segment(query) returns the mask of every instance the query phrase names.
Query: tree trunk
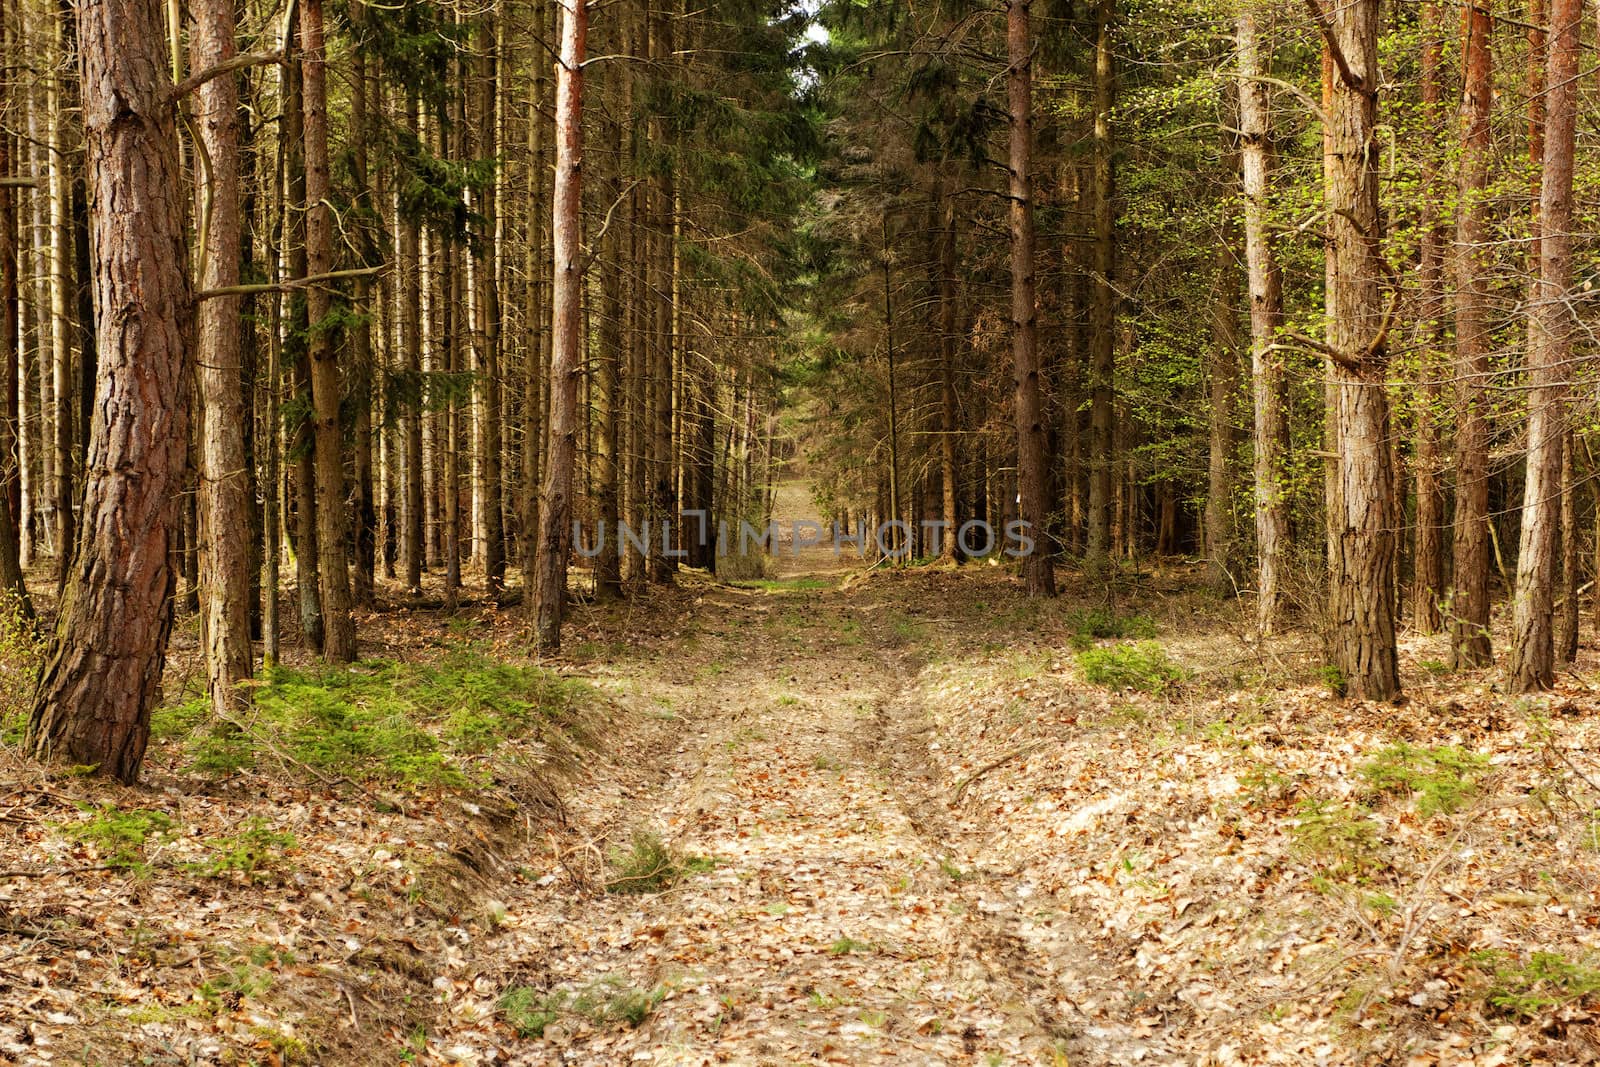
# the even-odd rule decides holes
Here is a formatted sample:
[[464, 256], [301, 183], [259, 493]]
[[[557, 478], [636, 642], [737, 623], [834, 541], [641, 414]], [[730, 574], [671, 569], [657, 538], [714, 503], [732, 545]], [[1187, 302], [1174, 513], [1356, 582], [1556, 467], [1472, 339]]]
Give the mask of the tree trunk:
[[158, 693], [172, 617], [170, 553], [184, 471], [188, 428], [184, 365], [192, 295], [186, 271], [174, 111], [158, 0], [104, 0], [78, 6], [88, 164], [95, 214], [94, 281], [98, 307], [119, 309], [99, 319], [96, 419], [90, 437], [83, 509], [85, 532], [74, 558], [30, 717], [28, 750], [38, 758], [64, 758], [131, 783], [137, 779], [148, 738], [150, 713]]
[[541, 499], [534, 615], [536, 644], [549, 653], [558, 650], [566, 584], [577, 429], [577, 396], [582, 367], [581, 307], [582, 265], [581, 167], [583, 148], [583, 74], [588, 16], [585, 0], [559, 0], [563, 14], [556, 96], [556, 161], [553, 221], [554, 290], [552, 294], [552, 348], [549, 453]]
[[[406, 587], [412, 595], [420, 594], [425, 555], [422, 409], [424, 398], [421, 355], [422, 341], [420, 315], [422, 295], [427, 283], [421, 272], [419, 223], [413, 209], [403, 204], [399, 211], [403, 216], [399, 239], [401, 327], [407, 395], [403, 406], [404, 462], [405, 479], [401, 553], [404, 559]], [[412, 137], [419, 137], [418, 104], [415, 93], [408, 93], [406, 105], [406, 128]]]
[[[378, 525], [376, 490], [374, 482], [373, 386], [375, 375], [372, 319], [376, 311], [371, 280], [363, 275], [352, 283], [356, 317], [350, 328], [351, 370], [354, 423], [353, 599], [356, 606], [367, 611], [374, 608]], [[349, 10], [355, 36], [350, 87], [352, 136], [351, 155], [355, 202], [360, 211], [355, 241], [363, 266], [373, 265], [377, 259], [370, 220], [376, 210], [369, 182], [368, 160], [369, 118], [369, 79], [363, 38], [367, 16], [362, 0], [352, 0]]]
[[1488, 184], [1491, 147], [1490, 115], [1492, 104], [1491, 1], [1470, 4], [1463, 18], [1465, 37], [1463, 48], [1464, 84], [1460, 116], [1461, 136], [1456, 238], [1454, 251], [1457, 403], [1455, 452], [1456, 492], [1453, 537], [1453, 572], [1450, 605], [1451, 666], [1476, 668], [1491, 663], [1489, 580], [1488, 445], [1486, 381], [1493, 328], [1489, 313]]
[[[503, 446], [501, 361], [501, 299], [496, 269], [500, 205], [494, 180], [484, 189], [480, 211], [484, 221], [478, 256], [476, 309], [480, 320], [473, 334], [478, 345], [477, 364], [481, 410], [477, 436], [482, 552], [488, 592], [492, 597], [503, 590], [506, 565], [501, 453]], [[479, 158], [495, 159], [499, 150], [497, 115], [499, 64], [496, 18], [490, 12], [479, 17]]]
[[[523, 391], [524, 423], [520, 520], [521, 524], [522, 570], [525, 590], [524, 609], [531, 623], [533, 619], [539, 549], [539, 519], [541, 471], [547, 427], [543, 404], [543, 383], [550, 317], [546, 286], [546, 215], [541, 206], [549, 202], [545, 194], [547, 176], [544, 115], [549, 108], [549, 60], [541, 47], [536, 47], [532, 93], [528, 114], [528, 146], [531, 165], [528, 180], [529, 207], [526, 268], [528, 291]], [[540, 31], [556, 5], [536, 4]]]
[[1274, 152], [1268, 92], [1260, 78], [1264, 73], [1254, 9], [1247, 6], [1238, 17], [1237, 37], [1240, 71], [1241, 164], [1251, 331], [1254, 503], [1258, 564], [1257, 593], [1257, 630], [1262, 637], [1273, 633], [1281, 610], [1281, 579], [1289, 545], [1289, 518], [1283, 461], [1289, 441], [1287, 385], [1281, 355], [1276, 346], [1283, 321], [1282, 276], [1270, 235], [1270, 191]]
[[1564, 487], [1562, 479], [1562, 444], [1568, 430], [1567, 401], [1573, 326], [1568, 300], [1572, 277], [1572, 237], [1577, 61], [1581, 44], [1582, 0], [1552, 0], [1546, 100], [1546, 123], [1539, 219], [1540, 246], [1538, 279], [1530, 309], [1528, 359], [1530, 386], [1527, 460], [1508, 682], [1518, 693], [1547, 688], [1554, 683], [1555, 664], [1552, 619], [1557, 540]]
[[1577, 483], [1575, 462], [1576, 435], [1569, 425], [1564, 437], [1562, 459], [1561, 537], [1562, 551], [1561, 584], [1561, 607], [1558, 615], [1555, 640], [1556, 655], [1560, 662], [1569, 664], [1575, 661], [1579, 647], [1580, 609], [1579, 600], [1582, 577], [1581, 536], [1578, 519]]
[[[1207, 561], [1207, 583], [1218, 596], [1231, 596], [1237, 588], [1229, 569], [1235, 541], [1232, 463], [1235, 440], [1235, 407], [1239, 386], [1239, 275], [1233, 219], [1226, 219], [1218, 249], [1212, 306], [1212, 358], [1209, 370], [1209, 447], [1208, 480], [1205, 514], [1205, 546]], [[1164, 513], [1162, 552], [1174, 551], [1175, 530], [1165, 528], [1176, 522], [1174, 514]]]
[[1116, 297], [1113, 285], [1115, 264], [1113, 144], [1110, 120], [1115, 84], [1111, 35], [1115, 0], [1096, 0], [1097, 27], [1094, 84], [1093, 181], [1094, 192], [1093, 297], [1091, 306], [1089, 496], [1085, 564], [1090, 573], [1105, 572], [1110, 566], [1114, 469], [1114, 394]]
[[1418, 270], [1419, 300], [1417, 337], [1421, 348], [1419, 385], [1416, 400], [1414, 478], [1416, 501], [1411, 624], [1418, 633], [1436, 633], [1442, 624], [1440, 606], [1445, 594], [1445, 558], [1444, 554], [1445, 500], [1440, 480], [1441, 452], [1439, 417], [1445, 301], [1443, 266], [1446, 236], [1441, 222], [1437, 127], [1443, 116], [1442, 38], [1444, 27], [1438, 0], [1427, 0], [1422, 9], [1421, 99], [1424, 128]]
[[[609, 599], [621, 596], [622, 588], [619, 521], [621, 510], [619, 419], [621, 415], [620, 370], [623, 357], [623, 246], [620, 228], [613, 224], [606, 229], [600, 250], [601, 290], [600, 331], [596, 387], [599, 430], [594, 459], [594, 477], [600, 550], [595, 562], [595, 584], [598, 597]], [[620, 208], [625, 116], [607, 116], [604, 125], [608, 149], [604, 199], [613, 211]], [[610, 40], [625, 50], [620, 33], [613, 29]], [[616, 78], [629, 77], [618, 65], [610, 68]]]
[[[10, 131], [0, 131], [0, 376], [0, 482], [0, 597], [15, 597], [13, 604], [0, 605], [0, 611], [18, 610], [26, 619], [34, 614], [23, 576], [23, 530], [27, 522], [23, 481], [26, 476], [25, 425], [22, 402], [25, 368], [18, 331], [18, 281], [17, 238], [18, 216], [10, 183], [13, 174]], [[13, 43], [4, 5], [0, 5], [0, 53], [9, 64]], [[9, 81], [0, 83], [0, 113], [13, 113]]]
[[1358, 699], [1387, 700], [1399, 692], [1393, 597], [1396, 536], [1390, 519], [1394, 487], [1388, 440], [1386, 340], [1393, 308], [1386, 310], [1379, 283], [1386, 266], [1381, 257], [1377, 142], [1378, 0], [1354, 0], [1335, 9], [1326, 28], [1329, 49], [1339, 70], [1333, 82], [1329, 112], [1326, 177], [1329, 369], [1335, 403], [1334, 420], [1338, 491], [1330, 518], [1330, 603], [1334, 665], [1340, 670], [1347, 695]]
[[1031, 165], [1032, 147], [1032, 40], [1029, 15], [1030, 0], [1007, 0], [1008, 90], [1010, 112], [1009, 203], [1012, 292], [1011, 323], [1015, 389], [1015, 413], [1018, 437], [1018, 482], [1021, 518], [1035, 544], [1021, 562], [1024, 585], [1028, 596], [1055, 596], [1051, 548], [1046, 543], [1046, 512], [1045, 432], [1037, 335], [1037, 306]]
[[942, 488], [942, 518], [945, 524], [940, 547], [940, 558], [953, 562], [958, 558], [958, 523], [957, 488], [959, 477], [957, 457], [958, 409], [955, 374], [958, 347], [957, 324], [957, 215], [955, 199], [948, 197], [942, 181], [935, 195], [943, 214], [943, 224], [939, 239], [939, 266], [938, 289], [940, 333], [939, 357], [940, 415], [940, 464]]
[[[316, 479], [317, 542], [324, 627], [323, 658], [331, 663], [349, 663], [355, 660], [356, 642], [346, 545], [346, 502], [342, 457], [340, 412], [342, 395], [339, 369], [327, 322], [330, 309], [329, 290], [322, 285], [312, 285], [306, 291], [307, 316], [311, 329], [308, 347], [312, 381]], [[299, 0], [304, 108], [306, 245], [307, 269], [312, 276], [331, 271], [332, 245], [325, 71], [326, 67], [322, 0]]]
[[[253, 653], [249, 629], [250, 571], [249, 524], [240, 522], [249, 510], [249, 483], [244, 446], [245, 406], [242, 392], [240, 296], [222, 296], [204, 300], [197, 308], [195, 376], [200, 405], [200, 466], [203, 588], [208, 689], [213, 715], [230, 716], [246, 701], [246, 692], [238, 687], [252, 674]], [[240, 284], [241, 234], [237, 79], [219, 76], [199, 88], [194, 118], [204, 161], [197, 174], [196, 207], [201, 288], [213, 290]], [[203, 72], [229, 60], [236, 54], [234, 0], [195, 0], [191, 4], [191, 67]]]

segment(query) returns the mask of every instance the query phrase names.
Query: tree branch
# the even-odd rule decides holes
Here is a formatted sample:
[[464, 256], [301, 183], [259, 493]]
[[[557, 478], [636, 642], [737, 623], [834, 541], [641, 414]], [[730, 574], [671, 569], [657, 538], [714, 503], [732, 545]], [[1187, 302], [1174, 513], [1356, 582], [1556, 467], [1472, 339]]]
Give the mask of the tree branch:
[[194, 302], [221, 297], [292, 291], [326, 282], [377, 274], [388, 268], [388, 263], [377, 266], [334, 271], [276, 283], [244, 284], [200, 291], [194, 294]]
[[1334, 24], [1318, 0], [1305, 0], [1309, 13], [1321, 32], [1330, 55], [1338, 70], [1342, 81], [1353, 91], [1364, 94], [1370, 93], [1362, 78], [1353, 72], [1338, 40]]
[[238, 70], [261, 65], [280, 64], [285, 61], [282, 51], [240, 54], [204, 71], [192, 75], [176, 85], [168, 95], [168, 102], [173, 103], [181, 99], [212, 80]]

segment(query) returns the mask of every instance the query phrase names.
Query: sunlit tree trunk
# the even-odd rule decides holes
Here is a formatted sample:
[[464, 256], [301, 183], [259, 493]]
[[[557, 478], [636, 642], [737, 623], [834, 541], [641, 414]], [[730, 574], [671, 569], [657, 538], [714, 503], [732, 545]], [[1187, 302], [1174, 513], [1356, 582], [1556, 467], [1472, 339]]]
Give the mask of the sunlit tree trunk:
[[[311, 329], [308, 350], [312, 381], [316, 479], [317, 543], [324, 627], [323, 658], [332, 663], [351, 663], [357, 654], [346, 546], [346, 503], [341, 444], [341, 377], [330, 333], [325, 323], [330, 310], [329, 289], [321, 283], [307, 287], [306, 306]], [[330, 272], [332, 261], [332, 243], [327, 119], [326, 66], [322, 0], [299, 0], [302, 55], [305, 155], [306, 256], [308, 273], [316, 277]]]
[[581, 303], [582, 277], [582, 243], [583, 65], [586, 50], [587, 12], [585, 0], [561, 0], [562, 28], [556, 92], [556, 169], [553, 220], [554, 289], [552, 295], [552, 348], [549, 453], [541, 498], [533, 633], [539, 649], [552, 652], [559, 648], [571, 531], [573, 479], [576, 454], [578, 384], [582, 371]]
[[1394, 612], [1395, 532], [1391, 520], [1394, 488], [1389, 443], [1386, 341], [1392, 317], [1380, 289], [1381, 259], [1377, 119], [1379, 18], [1377, 0], [1353, 0], [1329, 12], [1326, 28], [1327, 46], [1337, 65], [1328, 112], [1325, 194], [1327, 211], [1328, 345], [1338, 492], [1329, 504], [1331, 651], [1348, 695], [1359, 699], [1386, 700], [1399, 692]]
[[1038, 310], [1034, 268], [1035, 248], [1031, 168], [1032, 146], [1032, 38], [1029, 15], [1030, 0], [1007, 0], [1007, 36], [1009, 60], [1008, 91], [1010, 110], [1009, 203], [1012, 289], [1011, 325], [1015, 388], [1015, 413], [1018, 437], [1018, 483], [1022, 521], [1029, 526], [1035, 547], [1022, 561], [1024, 585], [1029, 596], [1054, 596], [1055, 590], [1051, 550], [1046, 543], [1045, 436], [1037, 326]]
[[1557, 565], [1556, 550], [1563, 496], [1562, 447], [1568, 430], [1566, 397], [1570, 374], [1573, 322], [1568, 300], [1572, 277], [1572, 234], [1577, 68], [1582, 26], [1582, 0], [1552, 0], [1546, 100], [1546, 122], [1539, 218], [1539, 271], [1529, 315], [1528, 367], [1530, 384], [1527, 461], [1508, 680], [1514, 691], [1526, 692], [1549, 687], [1554, 681], [1553, 592]]
[[[198, 394], [203, 586], [208, 692], [214, 714], [221, 716], [234, 712], [247, 695], [238, 686], [252, 674], [253, 651], [249, 633], [250, 565], [250, 524], [240, 521], [249, 511], [249, 482], [244, 445], [245, 408], [241, 367], [241, 297], [234, 295], [206, 298], [197, 309], [195, 380]], [[236, 287], [240, 283], [241, 231], [237, 79], [217, 76], [199, 87], [193, 119], [201, 150], [196, 190], [196, 219], [201, 289]], [[234, 0], [192, 0], [190, 37], [191, 67], [206, 72], [236, 55]]]
[[[1236, 590], [1230, 569], [1235, 539], [1232, 462], [1235, 443], [1235, 408], [1239, 385], [1239, 301], [1240, 283], [1233, 218], [1226, 219], [1216, 255], [1216, 267], [1211, 304], [1211, 356], [1209, 368], [1209, 439], [1208, 476], [1204, 529], [1207, 564], [1207, 583], [1217, 595], [1228, 596]], [[1174, 551], [1168, 535], [1162, 550]]]
[[161, 9], [157, 0], [105, 0], [78, 6], [89, 173], [95, 214], [94, 283], [99, 307], [119, 309], [99, 319], [96, 419], [90, 437], [83, 508], [84, 534], [73, 556], [58, 618], [30, 715], [28, 748], [35, 757], [65, 759], [131, 783], [137, 779], [148, 738], [150, 713], [158, 693], [172, 617], [170, 555], [186, 458], [188, 427], [184, 372], [191, 303], [180, 201], [182, 192]]
[[1091, 305], [1089, 495], [1085, 562], [1090, 571], [1103, 571], [1109, 566], [1112, 547], [1112, 522], [1114, 467], [1114, 400], [1116, 297], [1114, 286], [1115, 259], [1113, 146], [1110, 114], [1114, 99], [1115, 77], [1111, 35], [1115, 13], [1114, 0], [1097, 0], [1094, 86], [1093, 167], [1094, 230], [1093, 251], [1093, 296]]
[[1422, 633], [1435, 633], [1443, 622], [1439, 606], [1446, 592], [1444, 544], [1445, 500], [1441, 485], [1440, 404], [1445, 305], [1444, 256], [1447, 238], [1441, 220], [1437, 124], [1444, 116], [1442, 62], [1443, 22], [1439, 0], [1427, 0], [1422, 8], [1421, 100], [1425, 142], [1420, 182], [1421, 204], [1417, 277], [1419, 286], [1417, 336], [1421, 351], [1415, 410], [1414, 482], [1416, 499], [1411, 620], [1413, 628]]

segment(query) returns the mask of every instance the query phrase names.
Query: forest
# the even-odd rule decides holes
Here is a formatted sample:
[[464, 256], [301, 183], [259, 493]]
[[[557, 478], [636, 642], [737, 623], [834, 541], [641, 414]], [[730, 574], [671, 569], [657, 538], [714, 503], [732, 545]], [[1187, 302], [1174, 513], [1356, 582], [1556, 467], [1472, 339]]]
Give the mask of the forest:
[[1600, 304], [1600, 8], [1557, 0], [0, 0], [0, 1063], [1583, 1063], [1600, 1061]]

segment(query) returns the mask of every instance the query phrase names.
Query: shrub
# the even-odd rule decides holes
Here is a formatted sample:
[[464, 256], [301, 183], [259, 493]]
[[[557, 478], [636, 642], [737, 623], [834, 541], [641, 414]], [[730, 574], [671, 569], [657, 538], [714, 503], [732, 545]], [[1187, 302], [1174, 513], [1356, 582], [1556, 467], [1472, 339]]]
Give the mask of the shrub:
[[1425, 748], [1402, 743], [1380, 750], [1373, 759], [1359, 769], [1378, 793], [1406, 793], [1416, 795], [1419, 814], [1426, 817], [1436, 813], [1453, 814], [1471, 798], [1477, 780], [1487, 768], [1488, 757], [1453, 746]]
[[159, 841], [169, 837], [174, 824], [173, 820], [163, 812], [145, 809], [121, 810], [115, 804], [98, 807], [80, 804], [79, 811], [93, 813], [89, 820], [61, 827], [66, 836], [91, 846], [108, 867], [141, 873], [148, 869], [145, 860], [145, 845], [151, 841]]
[[1167, 654], [1158, 642], [1144, 641], [1105, 648], [1090, 649], [1078, 654], [1076, 662], [1087, 682], [1116, 689], [1135, 689], [1150, 693], [1160, 693], [1182, 681], [1185, 672]]
[[687, 875], [703, 873], [714, 868], [716, 862], [710, 858], [680, 854], [665, 843], [657, 834], [641, 830], [633, 836], [630, 848], [613, 850], [610, 856], [612, 872], [605, 885], [606, 892], [625, 894], [660, 893]]

